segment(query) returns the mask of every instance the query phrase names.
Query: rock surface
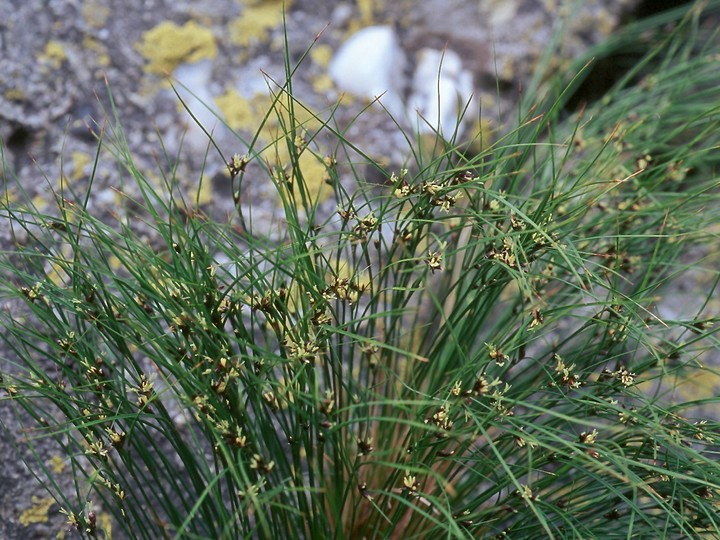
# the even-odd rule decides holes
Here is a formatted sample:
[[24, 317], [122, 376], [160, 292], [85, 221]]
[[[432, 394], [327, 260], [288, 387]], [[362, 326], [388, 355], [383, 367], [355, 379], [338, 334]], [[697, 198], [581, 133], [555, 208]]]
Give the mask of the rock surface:
[[359, 30], [341, 45], [335, 53], [329, 66], [329, 73], [340, 89], [371, 100], [378, 98], [380, 102], [393, 116], [402, 117], [405, 112], [402, 98], [405, 66], [406, 60], [404, 52], [401, 48], [395, 30], [390, 26], [371, 26]]
[[[296, 77], [293, 88], [299, 99], [318, 111], [327, 110], [343, 92], [332, 81], [334, 52], [361, 28], [376, 27], [377, 63], [390, 51], [394, 59], [375, 74], [359, 70], [350, 88], [360, 99], [344, 101], [337, 120], [345, 123], [367, 104], [363, 100], [389, 89], [382, 102], [392, 113], [419, 109], [431, 127], [439, 121], [445, 131], [452, 130], [457, 104], [454, 93], [464, 100], [473, 92], [491, 122], [499, 123], [513, 111], [517, 86], [527, 80], [558, 26], [566, 23], [567, 35], [553, 60], [559, 67], [613, 30], [621, 15], [635, 0], [586, 0], [583, 8], [573, 12], [560, 0], [419, 0], [335, 2], [324, 0], [287, 0], [287, 33], [283, 33], [281, 0], [207, 1], [123, 0], [29, 0], [25, 2], [2, 0], [0, 4], [0, 132], [7, 169], [3, 179], [10, 198], [29, 197], [40, 211], [53, 212], [51, 192], [64, 185], [82, 192], [92, 170], [97, 147], [96, 136], [114, 106], [141, 171], [154, 178], [162, 155], [159, 133], [170, 156], [180, 156], [179, 177], [186, 179], [185, 189], [206, 209], [219, 217], [233, 209], [232, 201], [223, 183], [224, 162], [211, 150], [205, 172], [209, 179], [198, 186], [199, 169], [208, 145], [203, 132], [181, 108], [166, 76], [174, 75], [177, 91], [206, 130], [214, 129], [224, 153], [244, 152], [243, 143], [219, 122], [249, 138], [259, 126], [277, 81], [284, 81], [283, 49], [286, 43], [292, 64], [297, 62], [315, 41]], [[0, 417], [7, 430], [0, 433], [0, 539], [71, 537], [62, 516], [21, 460], [29, 455], [13, 443], [21, 431], [8, 402], [0, 402]], [[394, 158], [402, 139], [384, 111], [374, 106], [346, 134], [375, 157]], [[92, 211], [101, 218], [115, 211], [118, 191], [128, 190], [107, 152], [101, 152], [91, 200]], [[269, 184], [254, 187], [254, 218], [271, 222], [276, 208]], [[438, 52], [446, 51], [440, 98], [448, 108], [433, 109], [438, 90], [429, 87], [429, 77], [438, 73]], [[10, 247], [11, 238], [7, 223], [0, 223], [0, 250]], [[43, 460], [62, 471], [62, 459], [47, 447]], [[0, 356], [5, 371], [13, 360], [5, 349]], [[113, 94], [112, 104], [106, 88], [106, 80]], [[310, 160], [302, 168], [318, 166]]]

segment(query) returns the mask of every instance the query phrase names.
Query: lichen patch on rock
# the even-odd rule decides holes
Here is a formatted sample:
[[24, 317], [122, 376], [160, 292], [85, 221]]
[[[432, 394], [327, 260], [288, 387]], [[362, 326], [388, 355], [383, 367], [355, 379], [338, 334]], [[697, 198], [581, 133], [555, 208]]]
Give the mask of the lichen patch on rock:
[[49, 511], [55, 501], [51, 497], [43, 498], [33, 496], [32, 498], [33, 506], [32, 506], [21, 513], [18, 519], [21, 524], [25, 526], [36, 523], [44, 523], [48, 521], [48, 517]]
[[52, 40], [47, 43], [43, 52], [40, 59], [44, 61], [54, 69], [59, 69], [63, 62], [67, 60], [67, 54], [64, 46], [60, 41]]
[[[283, 19], [283, 4], [282, 0], [262, 0], [249, 2], [241, 16], [230, 23], [231, 41], [237, 45], [244, 46], [248, 46], [255, 42], [264, 41], [268, 38], [270, 30], [281, 24]], [[289, 9], [292, 4], [290, 0], [285, 1], [285, 9]]]
[[144, 70], [150, 73], [163, 75], [171, 72], [182, 63], [189, 62], [195, 62], [205, 59], [214, 59], [217, 55], [217, 45], [212, 31], [192, 21], [180, 26], [172, 22], [164, 21], [145, 33], [135, 48], [149, 61]]

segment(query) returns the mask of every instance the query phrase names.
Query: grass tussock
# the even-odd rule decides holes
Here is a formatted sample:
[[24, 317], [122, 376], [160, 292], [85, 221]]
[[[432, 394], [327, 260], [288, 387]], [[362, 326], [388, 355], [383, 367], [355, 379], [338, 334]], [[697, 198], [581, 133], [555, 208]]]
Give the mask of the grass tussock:
[[[27, 421], [24, 442], [53, 437], [72, 464], [75, 491], [60, 491], [50, 468], [33, 465], [82, 537], [107, 537], [96, 513], [111, 513], [119, 531], [131, 538], [616, 538], [717, 537], [720, 466], [717, 457], [717, 399], [672, 400], [674, 390], [692, 373], [714, 374], [710, 361], [718, 356], [716, 290], [718, 282], [718, 151], [720, 143], [719, 40], [702, 29], [699, 5], [671, 30], [644, 35], [648, 52], [643, 61], [602, 100], [571, 116], [562, 111], [570, 90], [526, 96], [517, 127], [495, 141], [473, 141], [474, 153], [460, 150], [460, 141], [439, 141], [429, 154], [408, 135], [408, 163], [388, 170], [364, 154], [331, 119], [311, 133], [299, 124], [290, 66], [286, 83], [273, 87], [273, 105], [266, 118], [283, 128], [268, 149], [237, 138], [244, 150], [232, 157], [207, 154], [226, 163], [238, 213], [225, 222], [209, 218], [181, 190], [172, 165], [161, 171], [162, 183], [149, 179], [135, 166], [116, 115], [99, 132], [98, 160], [109, 151], [137, 193], [115, 223], [102, 222], [88, 209], [93, 190], [54, 192], [55, 212], [42, 213], [6, 196], [0, 212], [13, 226], [15, 246], [2, 255], [3, 338], [8, 356], [0, 387]], [[280, 216], [277, 236], [262, 235], [251, 217], [253, 185], [257, 181], [274, 183]], [[321, 162], [338, 211], [327, 214], [299, 164], [308, 153]], [[679, 286], [688, 286], [699, 307], [689, 314], [667, 300]], [[363, 181], [360, 164], [375, 166], [387, 181], [371, 185]], [[327, 156], [316, 143], [324, 133], [337, 142]], [[5, 186], [13, 174], [4, 162]]]

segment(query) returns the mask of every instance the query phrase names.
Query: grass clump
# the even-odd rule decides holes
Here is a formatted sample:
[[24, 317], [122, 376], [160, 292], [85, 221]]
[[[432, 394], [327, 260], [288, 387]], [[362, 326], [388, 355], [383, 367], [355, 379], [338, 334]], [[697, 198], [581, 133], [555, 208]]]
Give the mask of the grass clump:
[[[562, 118], [565, 95], [535, 102], [516, 129], [469, 157], [444, 140], [429, 155], [410, 143], [408, 164], [389, 171], [363, 154], [331, 120], [310, 134], [297, 125], [290, 66], [286, 83], [276, 87], [268, 116], [284, 129], [272, 145], [226, 159], [239, 213], [226, 223], [211, 219], [186, 199], [170, 165], [160, 187], [137, 169], [115, 116], [100, 134], [99, 158], [111, 150], [122, 174], [134, 182], [140, 196], [127, 202], [127, 216], [116, 223], [102, 223], [88, 209], [91, 193], [55, 192], [56, 212], [45, 214], [5, 197], [1, 215], [11, 221], [17, 242], [3, 257], [4, 338], [12, 365], [1, 374], [6, 397], [29, 420], [23, 442], [54, 438], [73, 467], [75, 492], [61, 491], [49, 467], [33, 466], [82, 537], [106, 537], [95, 512], [110, 512], [125, 535], [134, 538], [514, 538], [717, 537], [720, 490], [715, 399], [673, 401], [672, 394], [688, 374], [697, 373], [718, 351], [712, 303], [717, 283], [717, 174], [720, 116], [716, 37], [703, 34], [695, 10], [652, 46], [638, 85], [621, 84], [578, 116]], [[251, 178], [274, 182], [280, 210], [279, 235], [264, 236], [248, 214]], [[328, 215], [298, 165], [305, 152], [324, 163], [338, 212]], [[663, 301], [692, 273], [699, 306], [689, 314]], [[380, 169], [387, 182], [370, 186], [361, 177], [360, 162]], [[315, 143], [324, 132], [336, 137], [335, 151], [325, 157]], [[6, 186], [13, 174], [4, 164]]]

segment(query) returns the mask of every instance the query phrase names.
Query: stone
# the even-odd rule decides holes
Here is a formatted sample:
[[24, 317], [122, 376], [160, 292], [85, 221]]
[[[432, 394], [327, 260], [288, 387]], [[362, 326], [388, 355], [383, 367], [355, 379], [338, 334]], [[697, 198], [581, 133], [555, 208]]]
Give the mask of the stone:
[[187, 128], [184, 141], [193, 151], [201, 152], [209, 145], [209, 139], [205, 132], [213, 133], [220, 124], [218, 119], [219, 113], [209, 89], [212, 70], [212, 61], [207, 59], [199, 62], [182, 64], [174, 70], [173, 75], [176, 83], [174, 87], [184, 104]]
[[408, 101], [408, 116], [413, 119], [413, 125], [418, 133], [439, 133], [446, 139], [451, 139], [454, 135], [461, 136], [466, 118], [471, 117], [472, 107], [465, 111], [466, 105], [474, 105], [473, 96], [474, 90], [473, 77], [470, 71], [463, 69], [462, 60], [458, 54], [448, 49], [443, 51], [426, 48], [418, 52], [418, 61], [412, 82], [412, 92]]
[[403, 75], [406, 62], [405, 52], [400, 48], [398, 37], [391, 26], [370, 26], [362, 29], [350, 37], [338, 50], [330, 62], [329, 72], [339, 89], [372, 100], [380, 96], [380, 102], [392, 116], [404, 116], [405, 110], [402, 100]]

